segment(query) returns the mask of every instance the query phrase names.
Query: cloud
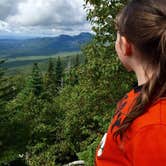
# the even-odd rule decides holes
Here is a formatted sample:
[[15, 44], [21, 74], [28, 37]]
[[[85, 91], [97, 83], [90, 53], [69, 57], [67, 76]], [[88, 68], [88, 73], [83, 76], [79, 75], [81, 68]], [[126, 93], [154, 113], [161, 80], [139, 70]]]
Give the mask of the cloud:
[[74, 34], [85, 31], [90, 31], [90, 26], [88, 22], [86, 20], [86, 14], [83, 8], [83, 6], [84, 0], [29, 0], [0, 0], [0, 34], [3, 30], [6, 32], [12, 31], [13, 32], [19, 34], [23, 33], [34, 34], [38, 33], [39, 35], [43, 34], [48, 35], [57, 35], [62, 33], [69, 34]]
[[14, 2], [13, 4], [13, 0], [0, 0], [0, 20], [4, 20], [5, 19], [9, 16], [15, 14], [17, 11], [17, 7], [20, 1], [21, 3], [21, 0], [14, 0]]
[[71, 0], [73, 1], [65, 0], [38, 0], [28, 0], [18, 4], [18, 11], [15, 15], [9, 16], [8, 16], [6, 20], [10, 23], [29, 26], [42, 25], [44, 26], [52, 24], [62, 25], [75, 24], [81, 24], [84, 20], [85, 22], [85, 12], [83, 9], [83, 0]]
[[1, 31], [4, 32], [2, 31], [10, 32], [10, 29], [9, 24], [1, 20], [0, 21], [0, 33]]
[[62, 26], [58, 28], [54, 26], [27, 26], [14, 26], [9, 24], [5, 22], [0, 20], [0, 36], [5, 35], [12, 35], [12, 34], [16, 35], [33, 36], [56, 36], [62, 34], [74, 35], [78, 34], [82, 32], [91, 32], [90, 29], [90, 25], [88, 23], [83, 25], [77, 26], [76, 25], [72, 27], [68, 27]]

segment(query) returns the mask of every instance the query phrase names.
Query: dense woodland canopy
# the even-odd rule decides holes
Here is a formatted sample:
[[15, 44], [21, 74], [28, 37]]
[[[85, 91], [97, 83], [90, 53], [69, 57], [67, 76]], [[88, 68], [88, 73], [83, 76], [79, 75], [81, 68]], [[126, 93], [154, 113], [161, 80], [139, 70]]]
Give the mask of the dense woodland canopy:
[[92, 24], [95, 35], [92, 41], [82, 48], [82, 53], [72, 57], [74, 61], [66, 67], [60, 57], [55, 60], [51, 58], [48, 62], [48, 68], [46, 72], [41, 72], [39, 65], [34, 63], [32, 71], [30, 75], [16, 75], [11, 77], [6, 75], [7, 70], [2, 67], [2, 64], [6, 62], [2, 59], [0, 62], [0, 124], [1, 129], [0, 136], [0, 165], [6, 165], [10, 164], [36, 166], [47, 166], [62, 165], [72, 161], [80, 159], [84, 160], [87, 166], [93, 166], [95, 150], [102, 136], [106, 131], [110, 121], [117, 102], [131, 87], [136, 78], [131, 73], [127, 73], [120, 63], [115, 52], [114, 46], [116, 34], [114, 26], [114, 18], [121, 7], [125, 4], [127, 0], [85, 0], [85, 7], [87, 14], [87, 18]]

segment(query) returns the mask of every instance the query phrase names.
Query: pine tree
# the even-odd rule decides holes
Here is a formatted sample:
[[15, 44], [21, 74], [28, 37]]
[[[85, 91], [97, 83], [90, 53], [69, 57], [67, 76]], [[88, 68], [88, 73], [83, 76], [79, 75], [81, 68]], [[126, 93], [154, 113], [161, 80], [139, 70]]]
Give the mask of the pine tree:
[[61, 86], [62, 88], [62, 78], [63, 70], [62, 63], [60, 57], [58, 57], [56, 64], [55, 70], [56, 76], [55, 80], [57, 88], [58, 91]]
[[75, 60], [75, 67], [79, 66], [80, 62], [80, 59], [79, 54], [77, 54]]
[[[1, 58], [0, 63], [0, 125], [1, 129], [0, 136], [0, 165], [4, 165], [1, 163], [6, 163], [9, 161], [14, 160], [16, 155], [15, 156], [18, 146], [21, 150], [22, 146], [22, 144], [21, 145], [18, 143], [22, 143], [20, 140], [19, 138], [23, 137], [18, 134], [18, 132], [19, 124], [14, 121], [13, 120], [16, 112], [9, 108], [8, 110], [8, 104], [11, 102], [15, 99], [18, 92], [18, 87], [17, 89], [16, 83], [12, 77], [7, 76], [6, 71], [6, 70], [4, 67], [5, 60], [2, 60]], [[16, 117], [19, 119], [20, 119], [20, 117]]]
[[33, 66], [31, 80], [32, 78], [31, 83], [31, 88], [32, 92], [35, 96], [39, 96], [41, 93], [43, 89], [43, 80], [42, 75], [37, 63], [34, 63]]
[[14, 84], [12, 82], [12, 78], [8, 76], [5, 75], [5, 71], [6, 72], [4, 67], [3, 66], [4, 62], [5, 64], [5, 60], [0, 60], [0, 106], [4, 106], [6, 102], [7, 102], [12, 99], [16, 96], [16, 88]]
[[56, 78], [54, 64], [52, 60], [53, 59], [49, 59], [47, 73], [46, 71], [44, 84], [45, 88], [44, 96], [48, 99], [53, 99], [51, 98], [57, 94], [56, 83]]

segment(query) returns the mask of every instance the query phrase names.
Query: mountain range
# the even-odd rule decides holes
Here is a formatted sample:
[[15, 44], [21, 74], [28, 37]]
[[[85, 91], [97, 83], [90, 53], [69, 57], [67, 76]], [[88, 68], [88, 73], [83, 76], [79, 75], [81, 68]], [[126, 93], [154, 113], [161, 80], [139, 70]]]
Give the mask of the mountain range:
[[0, 36], [0, 57], [4, 57], [11, 58], [26, 56], [42, 56], [60, 53], [63, 52], [69, 52], [76, 51], [80, 51], [82, 45], [83, 45], [91, 40], [93, 36], [91, 33], [83, 32], [85, 33], [80, 33], [79, 35], [71, 36], [62, 34], [62, 35], [55, 37], [44, 37], [30, 38], [24, 39], [26, 38], [10, 38], [12, 39], [6, 38], [1, 38]]

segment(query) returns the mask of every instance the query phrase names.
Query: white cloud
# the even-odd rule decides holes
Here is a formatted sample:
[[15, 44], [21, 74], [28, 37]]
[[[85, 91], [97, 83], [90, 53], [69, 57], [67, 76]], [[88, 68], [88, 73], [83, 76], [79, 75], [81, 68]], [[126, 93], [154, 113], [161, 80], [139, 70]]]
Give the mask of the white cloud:
[[[0, 12], [1, 16], [0, 19], [1, 19], [0, 26], [0, 34], [4, 28], [5, 32], [10, 31], [17, 33], [23, 33], [34, 34], [38, 33], [40, 35], [58, 35], [62, 33], [69, 34], [76, 34], [80, 32], [86, 31], [90, 31], [90, 26], [88, 22], [86, 20], [86, 14], [83, 8], [83, 6], [84, 0], [13, 0], [0, 0]], [[6, 24], [6, 27], [2, 25], [2, 22]]]
[[18, 4], [23, 0], [13, 0], [15, 1], [11, 0], [0, 0], [0, 19], [3, 20], [7, 17], [16, 13], [17, 12], [17, 8]]
[[10, 29], [9, 24], [1, 20], [0, 21], [0, 32], [3, 31], [10, 32]]

